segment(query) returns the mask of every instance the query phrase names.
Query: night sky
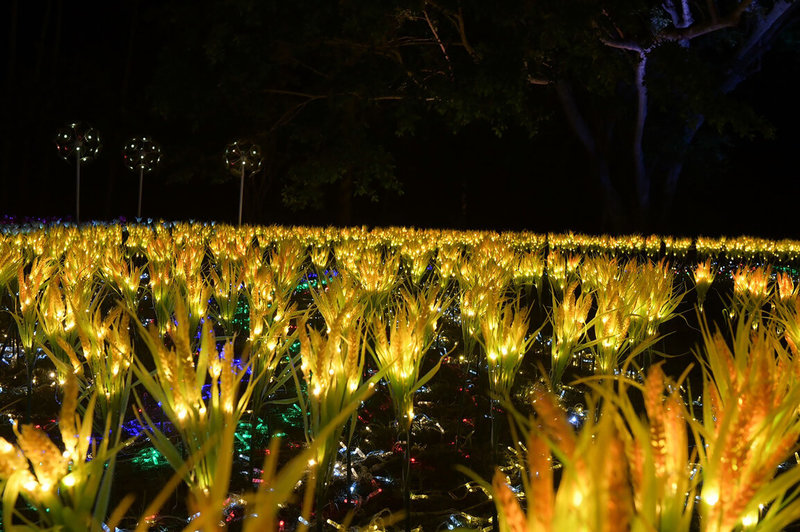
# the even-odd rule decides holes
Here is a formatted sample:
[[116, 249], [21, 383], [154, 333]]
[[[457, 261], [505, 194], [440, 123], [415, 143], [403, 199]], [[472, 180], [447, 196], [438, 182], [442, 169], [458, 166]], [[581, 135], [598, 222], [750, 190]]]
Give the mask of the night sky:
[[[144, 217], [236, 222], [239, 180], [227, 174], [222, 156], [227, 142], [240, 138], [252, 138], [264, 147], [264, 169], [246, 184], [244, 218], [249, 223], [323, 225], [338, 223], [537, 231], [657, 231], [683, 235], [751, 234], [777, 238], [800, 238], [796, 207], [800, 192], [798, 165], [800, 104], [794, 80], [800, 78], [800, 52], [797, 37], [781, 39], [759, 62], [758, 69], [731, 94], [752, 109], [754, 115], [772, 134], [721, 132], [705, 125], [692, 145], [670, 213], [662, 221], [614, 226], [602, 215], [586, 157], [555, 98], [541, 109], [551, 117], [535, 134], [512, 119], [499, 137], [490, 123], [479, 119], [455, 126], [444, 113], [434, 110], [418, 115], [413, 130], [399, 135], [396, 107], [369, 107], [368, 118], [354, 126], [368, 133], [359, 137], [380, 146], [403, 193], [380, 189], [373, 199], [355, 197], [348, 217], [341, 217], [342, 191], [335, 185], [323, 185], [316, 205], [291, 208], [286, 199], [306, 192], [286, 177], [319, 158], [328, 163], [320, 148], [342, 136], [335, 119], [309, 104], [283, 125], [275, 126], [285, 100], [259, 89], [269, 86], [262, 80], [278, 79], [283, 87], [303, 87], [303, 78], [288, 80], [293, 70], [272, 69], [275, 58], [254, 45], [252, 55], [230, 52], [221, 58], [225, 66], [214, 65], [207, 39], [216, 33], [245, 36], [258, 35], [262, 46], [271, 48], [280, 38], [247, 22], [248, 13], [236, 13], [252, 2], [200, 2], [191, 16], [186, 14], [193, 3], [148, 1], [86, 2], [7, 0], [2, 6], [3, 113], [0, 214], [15, 217], [72, 217], [75, 203], [74, 164], [59, 159], [53, 140], [57, 129], [76, 119], [93, 125], [104, 138], [99, 158], [82, 168], [81, 219], [109, 220], [136, 216], [138, 179], [122, 165], [124, 140], [134, 135], [150, 135], [160, 143], [164, 157], [156, 172], [145, 177], [143, 209]], [[310, 51], [309, 70], [331, 61], [323, 52]], [[310, 21], [286, 18], [281, 24], [301, 30]], [[798, 35], [796, 18], [783, 26], [783, 35]], [[652, 114], [664, 116], [679, 110], [667, 107]], [[654, 147], [659, 141], [652, 135], [644, 141]], [[352, 157], [360, 157], [355, 140]], [[228, 7], [231, 16], [218, 16]]]

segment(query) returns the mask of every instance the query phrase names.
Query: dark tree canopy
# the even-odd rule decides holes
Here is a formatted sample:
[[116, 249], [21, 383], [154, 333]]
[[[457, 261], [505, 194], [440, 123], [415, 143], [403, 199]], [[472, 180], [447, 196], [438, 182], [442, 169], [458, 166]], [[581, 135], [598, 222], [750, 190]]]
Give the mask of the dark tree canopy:
[[[782, 52], [782, 65], [795, 69], [798, 62], [796, 0], [710, 0], [706, 2], [625, 0], [564, 2], [560, 0], [485, 2], [464, 0], [357, 2], [231, 0], [207, 2], [142, 0], [116, 8], [121, 33], [127, 35], [124, 62], [108, 58], [108, 72], [81, 71], [80, 53], [70, 56], [70, 65], [77, 69], [71, 88], [49, 104], [51, 112], [79, 92], [73, 82], [82, 78], [106, 100], [105, 109], [121, 102], [124, 126], [147, 130], [168, 140], [162, 174], [179, 183], [215, 183], [227, 177], [220, 167], [220, 148], [235, 138], [247, 137], [262, 146], [266, 166], [248, 185], [248, 209], [252, 221], [270, 221], [270, 213], [337, 208], [339, 222], [364, 221], [372, 203], [398, 205], [397, 209], [435, 209], [436, 202], [420, 199], [427, 191], [457, 215], [438, 219], [438, 224], [491, 224], [480, 215], [484, 205], [510, 196], [536, 197], [526, 205], [535, 210], [566, 200], [586, 211], [572, 218], [594, 230], [674, 230], [675, 197], [701, 183], [704, 175], [722, 175], [726, 162], [744, 140], [770, 139], [776, 129], [756, 108], [768, 96], [748, 89], [746, 83], [770, 57]], [[55, 58], [51, 74], [12, 45], [8, 71], [16, 75], [6, 89], [13, 96], [29, 88], [48, 98], [47, 85], [59, 89]], [[41, 58], [60, 53], [55, 27], [68, 26], [63, 2], [51, 0], [41, 28]], [[24, 8], [15, 0], [16, 18], [22, 24]], [[43, 131], [47, 122], [39, 116], [36, 128]]]

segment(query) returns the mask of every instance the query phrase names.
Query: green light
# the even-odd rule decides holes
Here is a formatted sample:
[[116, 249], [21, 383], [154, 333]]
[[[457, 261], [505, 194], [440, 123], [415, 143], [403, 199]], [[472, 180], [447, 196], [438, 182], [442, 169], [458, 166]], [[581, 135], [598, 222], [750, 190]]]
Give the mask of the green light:
[[148, 448], [144, 448], [137, 453], [131, 461], [136, 467], [146, 471], [160, 468], [168, 465], [168, 462], [160, 452], [154, 448], [150, 447]]
[[235, 451], [241, 454], [246, 454], [250, 452], [251, 448], [249, 441], [251, 438], [250, 430], [252, 425], [249, 422], [243, 421], [237, 425], [237, 430], [235, 434]]
[[289, 348], [289, 352], [293, 355], [299, 353], [301, 346], [301, 344], [299, 340], [295, 340], [295, 341]]

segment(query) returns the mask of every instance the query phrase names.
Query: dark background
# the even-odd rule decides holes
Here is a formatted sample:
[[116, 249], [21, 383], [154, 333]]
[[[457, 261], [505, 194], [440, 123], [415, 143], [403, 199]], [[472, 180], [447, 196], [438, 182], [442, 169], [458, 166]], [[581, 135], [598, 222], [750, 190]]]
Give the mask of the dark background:
[[[52, 142], [57, 129], [77, 119], [92, 124], [104, 138], [99, 158], [82, 168], [81, 218], [105, 220], [135, 216], [138, 180], [122, 163], [121, 148], [128, 136], [148, 134], [162, 145], [163, 159], [155, 174], [145, 176], [143, 214], [150, 218], [236, 221], [239, 179], [228, 175], [222, 160], [225, 144], [236, 138], [253, 138], [264, 148], [264, 169], [246, 183], [244, 217], [248, 223], [407, 225], [426, 227], [525, 229], [536, 231], [658, 231], [684, 235], [746, 234], [800, 238], [797, 209], [800, 187], [797, 165], [800, 109], [796, 83], [800, 70], [796, 21], [788, 22], [754, 71], [732, 94], [757, 125], [742, 132], [703, 126], [691, 148], [668, 216], [658, 222], [633, 221], [622, 226], [611, 224], [603, 214], [586, 156], [564, 119], [557, 100], [546, 94], [524, 112], [536, 115], [535, 129], [505, 110], [499, 118], [475, 112], [465, 103], [465, 120], [434, 106], [374, 103], [353, 109], [343, 98], [330, 105], [313, 101], [298, 111], [287, 95], [264, 93], [265, 87], [334, 91], [299, 73], [298, 62], [281, 62], [281, 53], [303, 57], [309, 69], [342, 64], [330, 84], [353, 83], [365, 94], [376, 94], [381, 84], [397, 88], [394, 71], [383, 72], [367, 65], [356, 71], [346, 55], [326, 55], [326, 46], [299, 48], [325, 32], [327, 15], [318, 3], [297, 2], [296, 12], [282, 12], [261, 27], [263, 13], [251, 2], [70, 2], [41, 0], [2, 2], [3, 105], [0, 215], [69, 218], [74, 214], [75, 166], [60, 159]], [[372, 13], [337, 4], [360, 23], [356, 35], [370, 34]], [[357, 176], [375, 173], [374, 181], [343, 187], [339, 167]], [[454, 83], [434, 93], [459, 96], [464, 86]], [[661, 139], [651, 135], [645, 144], [657, 151]], [[650, 114], [655, 122], [672, 111], [668, 108]], [[373, 161], [364, 167], [346, 166], [353, 160]], [[288, 53], [276, 44], [288, 39]], [[356, 192], [345, 214], [342, 205]], [[408, 100], [426, 97], [409, 91]], [[490, 100], [502, 105], [501, 97], [493, 93]]]

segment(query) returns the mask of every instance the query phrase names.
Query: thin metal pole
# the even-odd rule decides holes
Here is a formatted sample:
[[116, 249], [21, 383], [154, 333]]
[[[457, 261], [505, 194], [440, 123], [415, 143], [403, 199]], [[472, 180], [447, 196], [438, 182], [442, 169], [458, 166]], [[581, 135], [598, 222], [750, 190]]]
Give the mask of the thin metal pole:
[[80, 153], [78, 150], [76, 157], [76, 223], [80, 224], [80, 161]]
[[411, 425], [410, 423], [406, 430], [406, 441], [402, 481], [403, 479], [404, 491], [405, 525], [405, 532], [411, 532], [411, 508], [410, 485], [410, 471], [411, 449]]
[[242, 165], [241, 174], [240, 195], [239, 210], [238, 221], [238, 225], [241, 226], [242, 218], [242, 212], [243, 196], [244, 184], [245, 170], [244, 165]]
[[140, 165], [140, 169], [139, 192], [138, 202], [137, 217], [141, 218], [142, 195], [143, 185], [143, 170], [144, 170]]
[[[494, 471], [497, 466], [497, 449], [499, 442], [498, 433], [495, 424], [495, 416], [494, 407], [495, 399], [490, 398], [489, 404], [490, 412], [490, 442], [491, 448], [490, 452], [491, 456], [490, 477], [488, 478], [493, 478]], [[497, 508], [493, 500], [492, 507], [492, 532], [499, 532], [499, 526]]]

